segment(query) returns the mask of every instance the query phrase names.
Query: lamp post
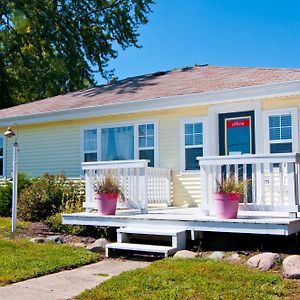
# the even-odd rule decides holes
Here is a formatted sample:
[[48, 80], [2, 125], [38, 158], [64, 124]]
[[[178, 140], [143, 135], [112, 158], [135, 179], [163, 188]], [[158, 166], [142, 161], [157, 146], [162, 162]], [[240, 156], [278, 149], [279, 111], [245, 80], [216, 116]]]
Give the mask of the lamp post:
[[8, 138], [12, 138], [15, 137], [15, 141], [13, 145], [13, 160], [12, 177], [13, 181], [12, 198], [12, 233], [16, 233], [17, 209], [17, 195], [18, 175], [18, 150], [17, 135], [9, 126], [8, 129], [5, 131], [4, 136]]

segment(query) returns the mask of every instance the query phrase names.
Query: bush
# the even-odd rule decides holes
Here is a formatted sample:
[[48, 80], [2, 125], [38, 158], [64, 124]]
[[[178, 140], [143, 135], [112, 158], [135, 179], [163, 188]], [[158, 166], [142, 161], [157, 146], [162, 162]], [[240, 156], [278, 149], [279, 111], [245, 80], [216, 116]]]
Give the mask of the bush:
[[[11, 181], [7, 181], [1, 185], [0, 186], [0, 216], [5, 217], [10, 216], [11, 214], [12, 200], [12, 183]], [[21, 191], [25, 188], [31, 185], [32, 183], [31, 179], [28, 178], [26, 174], [22, 173], [18, 173], [18, 195], [20, 195]]]
[[45, 174], [36, 178], [31, 186], [27, 187], [21, 192], [18, 205], [18, 217], [23, 220], [28, 221], [45, 221], [47, 218], [60, 212], [73, 212], [82, 210], [82, 204], [84, 197], [84, 187], [82, 181], [74, 182], [68, 179], [63, 175], [53, 175]]
[[63, 194], [62, 189], [63, 184], [66, 179], [64, 176], [57, 176], [46, 174], [35, 179], [32, 185], [26, 188], [21, 192], [18, 203], [18, 217], [23, 220], [30, 221], [38, 221], [46, 219], [49, 216], [58, 212], [61, 204]]

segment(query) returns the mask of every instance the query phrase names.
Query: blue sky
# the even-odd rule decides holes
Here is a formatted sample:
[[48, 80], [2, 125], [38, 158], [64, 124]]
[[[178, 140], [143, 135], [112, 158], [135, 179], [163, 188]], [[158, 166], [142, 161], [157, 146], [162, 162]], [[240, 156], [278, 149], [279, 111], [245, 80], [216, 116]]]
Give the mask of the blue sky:
[[[300, 67], [300, 0], [294, 0], [157, 0], [149, 17], [149, 23], [139, 29], [140, 36], [139, 42], [143, 49], [130, 48], [119, 52], [119, 57], [110, 63], [110, 67], [116, 69], [115, 74], [119, 79], [153, 72], [161, 70], [168, 70], [196, 64], [204, 64], [232, 66], [288, 67]], [[104, 82], [100, 77], [96, 77], [100, 83]]]

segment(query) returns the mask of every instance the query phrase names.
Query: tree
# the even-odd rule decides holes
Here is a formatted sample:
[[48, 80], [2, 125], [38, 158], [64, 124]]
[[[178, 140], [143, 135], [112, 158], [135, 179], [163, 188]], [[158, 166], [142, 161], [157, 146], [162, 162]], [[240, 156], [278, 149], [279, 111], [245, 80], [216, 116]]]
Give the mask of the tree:
[[124, 49], [131, 46], [139, 47], [137, 30], [140, 24], [146, 24], [148, 20], [146, 16], [151, 10], [150, 6], [154, 0], [1, 0], [0, 5], [0, 108], [44, 98], [83, 88], [95, 84], [94, 77], [95, 72], [100, 72], [103, 77], [109, 80], [113, 77], [113, 70], [108, 69], [109, 60], [116, 58], [118, 54], [117, 47]]

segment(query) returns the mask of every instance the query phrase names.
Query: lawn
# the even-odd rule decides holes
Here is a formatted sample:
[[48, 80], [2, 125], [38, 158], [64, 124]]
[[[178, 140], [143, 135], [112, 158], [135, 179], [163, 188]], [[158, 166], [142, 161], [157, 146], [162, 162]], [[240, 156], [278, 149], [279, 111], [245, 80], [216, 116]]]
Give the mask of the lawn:
[[[87, 264], [99, 260], [99, 257], [95, 254], [81, 248], [78, 248], [66, 245], [60, 245], [48, 243], [42, 244], [32, 243], [25, 239], [20, 239], [12, 240], [10, 237], [10, 221], [4, 218], [0, 218], [0, 285], [3, 285], [55, 272], [66, 269], [68, 269]], [[21, 223], [17, 225], [18, 230], [26, 229], [27, 223]]]
[[190, 300], [227, 299], [243, 300], [250, 299], [291, 299], [299, 292], [298, 287], [294, 281], [288, 281], [284, 279], [278, 274], [270, 272], [262, 272], [255, 270], [250, 270], [247, 266], [241, 265], [235, 265], [222, 261], [216, 261], [200, 259], [188, 260], [168, 259], [152, 263], [148, 268], [131, 271], [112, 278], [95, 288], [85, 292], [76, 298], [77, 300], [120, 299], [124, 300], [128, 299], [132, 300], [137, 299], [141, 300], [146, 299], [192, 299]]
[[[0, 238], [3, 238], [12, 237], [11, 228], [11, 220], [8, 218], [6, 218], [0, 217]], [[19, 232], [25, 229], [30, 224], [27, 222], [18, 222], [17, 225], [17, 232]]]

